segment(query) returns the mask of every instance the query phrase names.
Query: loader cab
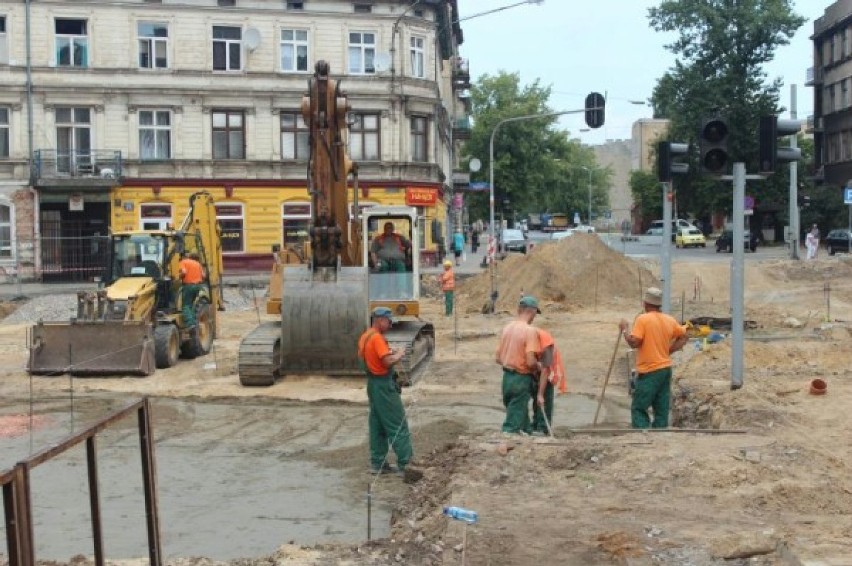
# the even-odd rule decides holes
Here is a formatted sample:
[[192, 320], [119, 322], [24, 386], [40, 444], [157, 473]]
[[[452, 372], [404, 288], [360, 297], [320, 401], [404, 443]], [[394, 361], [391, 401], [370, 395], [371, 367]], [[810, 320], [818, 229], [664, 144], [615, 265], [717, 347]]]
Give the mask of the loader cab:
[[380, 305], [388, 306], [399, 316], [418, 314], [419, 280], [420, 233], [416, 209], [409, 207], [391, 207], [378, 206], [363, 209], [364, 264], [368, 267], [368, 292], [371, 308]]
[[150, 277], [157, 281], [163, 277], [162, 268], [165, 262], [165, 255], [167, 248], [167, 240], [165, 235], [146, 233], [144, 234], [121, 234], [112, 236], [110, 255], [110, 271], [107, 281], [112, 282], [124, 277]]

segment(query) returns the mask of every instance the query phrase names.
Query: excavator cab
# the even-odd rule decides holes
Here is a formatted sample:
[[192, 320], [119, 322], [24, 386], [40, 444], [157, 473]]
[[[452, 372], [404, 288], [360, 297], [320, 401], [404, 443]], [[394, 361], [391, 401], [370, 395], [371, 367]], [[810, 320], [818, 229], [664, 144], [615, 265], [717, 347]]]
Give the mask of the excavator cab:
[[416, 299], [415, 282], [415, 266], [413, 260], [414, 231], [412, 219], [408, 216], [395, 216], [383, 214], [369, 217], [365, 231], [369, 240], [365, 244], [369, 269], [368, 285], [370, 301], [403, 300], [409, 301]]
[[166, 259], [166, 251], [168, 247], [168, 240], [164, 235], [153, 233], [115, 234], [112, 239], [110, 270], [106, 278], [108, 284], [124, 277], [150, 277], [155, 280], [159, 280], [162, 276]]

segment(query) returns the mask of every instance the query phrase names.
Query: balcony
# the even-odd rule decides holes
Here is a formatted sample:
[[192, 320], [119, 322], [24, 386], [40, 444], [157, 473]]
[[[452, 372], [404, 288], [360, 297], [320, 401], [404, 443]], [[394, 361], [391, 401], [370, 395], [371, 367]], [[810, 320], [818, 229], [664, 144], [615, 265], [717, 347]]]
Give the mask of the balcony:
[[33, 158], [32, 173], [35, 185], [41, 187], [59, 186], [68, 187], [111, 187], [120, 184], [123, 163], [121, 151], [113, 150], [65, 150], [41, 149], [34, 151]]
[[454, 90], [465, 90], [471, 88], [468, 60], [461, 58], [456, 58], [452, 72], [452, 84]]
[[823, 83], [823, 76], [822, 69], [814, 67], [809, 67], [806, 72], [806, 79], [805, 86], [814, 86]]
[[466, 117], [458, 118], [453, 121], [453, 128], [452, 132], [454, 140], [470, 140], [472, 127], [470, 117]]

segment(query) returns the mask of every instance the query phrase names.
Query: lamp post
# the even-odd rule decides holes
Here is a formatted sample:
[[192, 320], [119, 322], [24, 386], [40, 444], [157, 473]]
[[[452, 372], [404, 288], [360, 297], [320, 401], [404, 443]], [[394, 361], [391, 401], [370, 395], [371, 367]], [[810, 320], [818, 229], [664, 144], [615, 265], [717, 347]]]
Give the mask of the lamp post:
[[491, 134], [489, 144], [489, 212], [490, 216], [489, 223], [489, 248], [488, 248], [490, 268], [490, 290], [491, 312], [494, 313], [494, 306], [497, 298], [495, 285], [494, 257], [492, 250], [496, 250], [495, 223], [495, 216], [494, 203], [495, 199], [494, 182], [494, 141], [496, 133], [503, 124], [513, 122], [544, 118], [548, 118], [570, 114], [581, 113], [585, 112], [585, 108], [581, 110], [573, 110], [534, 114], [506, 118], [498, 122], [494, 127]]
[[588, 172], [588, 225], [591, 226], [592, 224], [592, 169], [586, 166], [580, 166], [580, 168]]

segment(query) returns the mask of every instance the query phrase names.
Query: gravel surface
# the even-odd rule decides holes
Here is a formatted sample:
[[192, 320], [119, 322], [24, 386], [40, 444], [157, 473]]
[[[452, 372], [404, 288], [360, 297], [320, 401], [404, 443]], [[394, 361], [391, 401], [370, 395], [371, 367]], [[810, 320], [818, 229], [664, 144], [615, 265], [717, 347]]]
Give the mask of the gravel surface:
[[[62, 321], [67, 320], [76, 315], [76, 293], [60, 293], [36, 297], [20, 302], [18, 308], [0, 322], [6, 324], [34, 323], [39, 320], [50, 321]], [[266, 295], [266, 288], [252, 288], [248, 285], [224, 286], [224, 304], [226, 311], [232, 312], [253, 310], [256, 304], [265, 311], [264, 302]]]

